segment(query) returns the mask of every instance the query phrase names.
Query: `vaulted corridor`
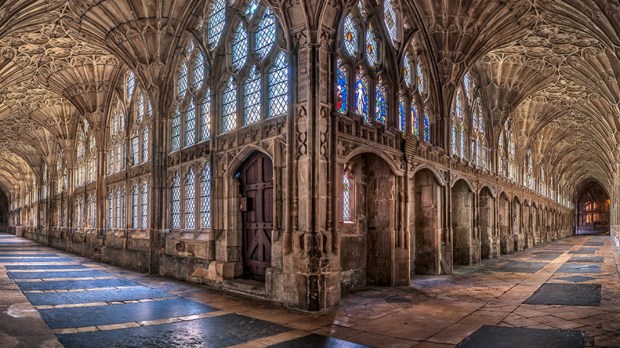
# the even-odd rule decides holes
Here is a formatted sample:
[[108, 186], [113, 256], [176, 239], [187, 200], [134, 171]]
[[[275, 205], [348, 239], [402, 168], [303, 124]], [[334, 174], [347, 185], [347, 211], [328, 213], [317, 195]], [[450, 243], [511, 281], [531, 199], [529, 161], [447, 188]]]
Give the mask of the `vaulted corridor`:
[[620, 341], [620, 280], [619, 275], [620, 253], [609, 237], [596, 235], [571, 237], [497, 259], [483, 261], [482, 265], [457, 267], [451, 276], [420, 276], [407, 286], [389, 288], [368, 286], [346, 292], [340, 305], [335, 311], [325, 314], [306, 314], [283, 309], [273, 304], [244, 298], [193, 284], [125, 270], [62, 252], [14, 236], [0, 235], [0, 340], [7, 347], [18, 340], [22, 346], [81, 347], [149, 346], [216, 347], [228, 346], [251, 347], [277, 346], [286, 347], [314, 347], [319, 346], [358, 347], [364, 346], [433, 347], [494, 347], [512, 346], [531, 347], [616, 347]]

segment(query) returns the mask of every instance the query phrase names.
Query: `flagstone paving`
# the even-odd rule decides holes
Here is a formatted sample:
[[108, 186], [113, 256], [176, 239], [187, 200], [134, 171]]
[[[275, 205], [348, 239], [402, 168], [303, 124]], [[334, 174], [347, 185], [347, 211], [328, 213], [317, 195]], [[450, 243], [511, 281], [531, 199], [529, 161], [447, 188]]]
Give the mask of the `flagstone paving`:
[[485, 260], [479, 265], [457, 267], [452, 275], [430, 276], [414, 276], [409, 287], [364, 287], [345, 292], [340, 306], [326, 313], [310, 314], [285, 309], [276, 304], [237, 296], [207, 287], [153, 275], [142, 274], [69, 254], [14, 236], [0, 234], [0, 347], [193, 347], [365, 347], [568, 347], [620, 347], [620, 253], [608, 236], [577, 236], [543, 245], [493, 260]]

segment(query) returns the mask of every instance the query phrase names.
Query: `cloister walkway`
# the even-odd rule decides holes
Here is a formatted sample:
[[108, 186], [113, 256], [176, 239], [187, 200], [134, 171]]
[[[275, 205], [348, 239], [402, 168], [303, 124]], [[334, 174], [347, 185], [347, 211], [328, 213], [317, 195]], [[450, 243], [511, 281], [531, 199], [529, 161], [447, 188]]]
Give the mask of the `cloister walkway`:
[[620, 255], [608, 236], [576, 236], [492, 260], [485, 260], [481, 265], [457, 267], [455, 274], [446, 276], [416, 276], [409, 287], [386, 288], [367, 287], [347, 292], [339, 308], [327, 313], [311, 314], [292, 311], [258, 300], [241, 297], [203, 286], [130, 271], [69, 254], [12, 235], [0, 235], [0, 347], [144, 347], [216, 347], [229, 346], [252, 347], [278, 346], [285, 347], [358, 347], [363, 345], [382, 347], [452, 347], [460, 343], [461, 347], [620, 347], [620, 281], [618, 270]]

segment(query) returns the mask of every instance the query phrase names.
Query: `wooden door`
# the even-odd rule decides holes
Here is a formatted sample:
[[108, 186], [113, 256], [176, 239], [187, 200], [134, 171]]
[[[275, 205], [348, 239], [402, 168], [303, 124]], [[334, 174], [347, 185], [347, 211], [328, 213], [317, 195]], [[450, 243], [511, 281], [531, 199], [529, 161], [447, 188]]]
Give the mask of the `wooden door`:
[[241, 183], [242, 205], [243, 227], [243, 255], [244, 277], [264, 281], [266, 267], [270, 267], [271, 259], [271, 234], [273, 227], [273, 170], [271, 161], [265, 154], [255, 154], [247, 160], [241, 169], [239, 178]]

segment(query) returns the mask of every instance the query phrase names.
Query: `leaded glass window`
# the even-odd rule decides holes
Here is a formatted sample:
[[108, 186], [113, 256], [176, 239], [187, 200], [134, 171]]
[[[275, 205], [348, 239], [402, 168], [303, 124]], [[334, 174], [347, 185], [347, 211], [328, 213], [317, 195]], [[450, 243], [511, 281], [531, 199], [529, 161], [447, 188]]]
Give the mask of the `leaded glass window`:
[[211, 98], [210, 91], [211, 90], [207, 89], [203, 98], [202, 102], [199, 107], [200, 107], [201, 129], [201, 141], [208, 140], [211, 136], [211, 127], [210, 123], [211, 117]]
[[248, 52], [247, 33], [246, 29], [243, 23], [239, 23], [235, 32], [232, 43], [232, 65], [236, 70], [240, 70], [245, 64], [247, 57]]
[[378, 44], [376, 39], [377, 35], [372, 26], [366, 33], [366, 56], [368, 63], [372, 66], [376, 66], [378, 63]]
[[261, 116], [261, 84], [260, 75], [256, 71], [256, 66], [253, 66], [247, 79], [244, 85], [244, 94], [245, 106], [244, 110], [245, 116], [245, 124], [247, 125], [258, 122]]
[[359, 30], [351, 15], [346, 15], [344, 22], [344, 45], [347, 52], [352, 56], [357, 55], [359, 48]]
[[149, 126], [147, 125], [143, 128], [142, 135], [142, 162], [144, 162], [148, 161], [149, 157], [148, 153], [149, 151]]
[[186, 176], [185, 185], [185, 229], [195, 229], [195, 218], [196, 220], [195, 211], [195, 176], [193, 167], [190, 168]]
[[281, 52], [277, 57], [269, 75], [269, 117], [271, 117], [286, 114], [288, 110], [288, 72], [285, 53]]
[[236, 86], [232, 78], [229, 78], [227, 86], [222, 95], [223, 120], [222, 127], [223, 132], [227, 132], [234, 129], [236, 126], [237, 118], [236, 120], [237, 112], [237, 95]]
[[193, 104], [189, 104], [187, 109], [184, 114], [185, 124], [185, 146], [189, 146], [194, 144], [195, 140], [195, 131], [196, 119], [195, 108]]
[[204, 166], [201, 175], [200, 179], [201, 205], [201, 227], [205, 229], [211, 228], [211, 171], [210, 164], [208, 161]]
[[417, 72], [416, 77], [417, 75], [417, 83], [418, 91], [421, 95], [425, 95], [426, 89], [426, 81], [424, 71], [421, 65], [421, 64], [418, 63], [417, 68]]
[[181, 116], [178, 107], [175, 110], [172, 120], [171, 129], [171, 135], [172, 133], [171, 140], [172, 150], [178, 150], [180, 147], [180, 136], [181, 128], [180, 130]]
[[345, 172], [342, 179], [343, 191], [343, 221], [348, 222], [354, 221], [352, 219], [352, 178], [350, 173]]
[[139, 142], [138, 135], [136, 134], [135, 133], [131, 140], [132, 151], [132, 155], [133, 165], [136, 165], [140, 163], [139, 158]]
[[412, 126], [412, 131], [414, 135], [414, 136], [419, 137], [419, 129], [420, 125], [419, 120], [419, 113], [417, 105], [415, 102], [412, 102], [411, 108]]
[[138, 188], [137, 184], [134, 184], [132, 190], [132, 210], [131, 208], [132, 216], [132, 228], [136, 229], [137, 227], [138, 229]]
[[148, 227], [148, 185], [145, 181], [142, 185], [141, 202], [142, 206], [141, 207], [142, 229], [147, 229]]
[[218, 45], [225, 26], [226, 14], [226, 0], [214, 0], [211, 5], [208, 16], [208, 39], [207, 39], [210, 49], [215, 49]]
[[193, 62], [192, 75], [192, 87], [193, 91], [197, 91], [202, 85], [204, 81], [205, 77], [205, 61], [203, 53], [199, 50], [197, 50], [196, 55]]
[[266, 8], [264, 12], [261, 20], [259, 23], [255, 38], [255, 51], [260, 59], [264, 59], [269, 53], [275, 42], [276, 34], [276, 21], [275, 17], [272, 13], [269, 8]]
[[399, 36], [399, 26], [397, 14], [394, 8], [393, 0], [384, 0], [383, 6], [384, 12], [384, 22], [390, 36], [392, 43], [397, 43]]
[[181, 63], [178, 80], [178, 96], [181, 100], [184, 97], [187, 91], [188, 87], [188, 78], [189, 80], [187, 63], [188, 62], [184, 61]]
[[338, 57], [337, 64], [337, 82], [336, 105], [336, 110], [341, 113], [346, 113], [348, 104], [348, 80], [349, 76], [347, 67], [343, 65], [342, 59]]
[[171, 229], [179, 229], [180, 227], [181, 201], [180, 203], [181, 196], [181, 192], [180, 177], [177, 171], [172, 179], [171, 188], [171, 200], [170, 204], [171, 214]]
[[115, 228], [119, 229], [121, 225], [121, 214], [120, 216], [121, 202], [120, 189], [117, 189], [116, 191], [115, 200], [116, 198], [115, 205]]

